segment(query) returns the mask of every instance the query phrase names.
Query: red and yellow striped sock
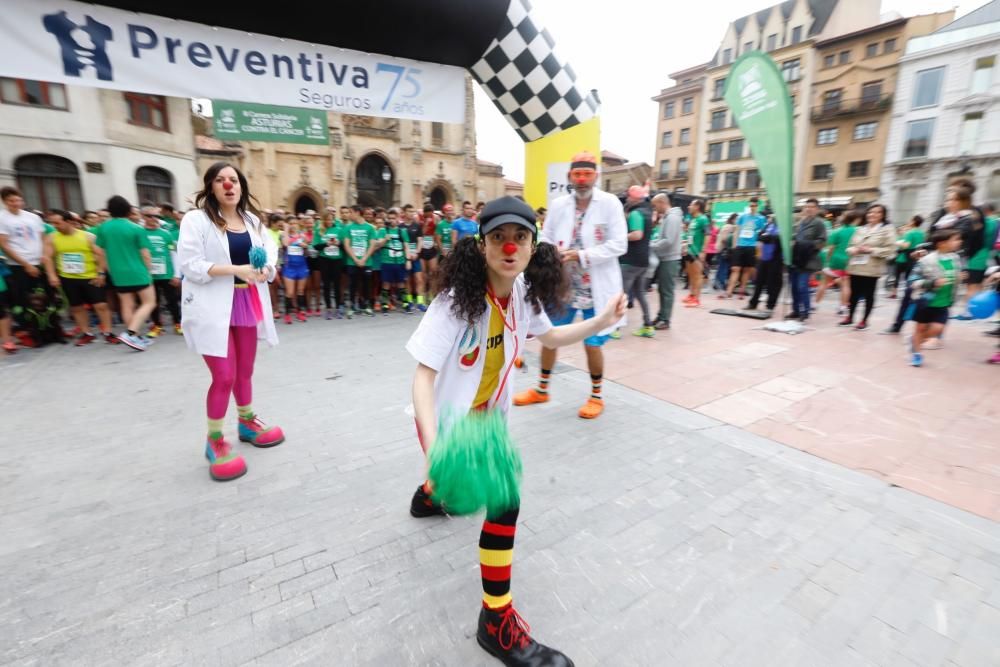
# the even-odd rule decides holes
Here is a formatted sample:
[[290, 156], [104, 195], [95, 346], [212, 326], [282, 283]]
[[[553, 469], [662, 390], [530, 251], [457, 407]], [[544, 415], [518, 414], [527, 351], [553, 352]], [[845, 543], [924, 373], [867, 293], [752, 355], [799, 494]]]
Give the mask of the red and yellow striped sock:
[[491, 609], [500, 609], [510, 604], [512, 600], [510, 591], [511, 568], [517, 519], [519, 510], [515, 508], [493, 519], [487, 518], [484, 522], [480, 538], [479, 547], [482, 583], [484, 592], [483, 597], [484, 605]]

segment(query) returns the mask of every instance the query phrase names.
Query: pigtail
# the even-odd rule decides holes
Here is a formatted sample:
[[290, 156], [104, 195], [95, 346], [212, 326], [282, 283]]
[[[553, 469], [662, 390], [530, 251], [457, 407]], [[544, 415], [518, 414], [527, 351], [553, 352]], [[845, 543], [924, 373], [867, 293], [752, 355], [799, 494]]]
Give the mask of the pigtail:
[[445, 293], [452, 292], [452, 300], [451, 309], [456, 318], [472, 324], [482, 316], [486, 309], [487, 279], [487, 267], [484, 254], [479, 247], [477, 237], [469, 236], [458, 241], [451, 253], [443, 259], [438, 273], [436, 291]]
[[559, 317], [563, 312], [568, 299], [569, 281], [558, 249], [550, 243], [542, 242], [537, 245], [524, 274], [527, 285], [527, 300], [533, 304], [536, 313], [540, 313], [543, 307], [553, 316]]

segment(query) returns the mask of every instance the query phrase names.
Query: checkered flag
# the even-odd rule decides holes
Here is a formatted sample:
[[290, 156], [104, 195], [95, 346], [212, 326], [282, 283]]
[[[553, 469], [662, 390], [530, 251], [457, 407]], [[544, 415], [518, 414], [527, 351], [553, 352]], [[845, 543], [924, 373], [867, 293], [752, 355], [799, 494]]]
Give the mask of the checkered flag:
[[491, 43], [485, 54], [470, 70], [514, 129], [525, 142], [533, 141], [581, 123], [595, 116], [599, 105], [594, 93], [583, 94], [577, 86], [576, 74], [569, 65], [561, 62], [553, 52], [554, 41], [546, 29], [540, 30], [532, 17], [528, 0], [510, 0], [507, 15], [502, 24], [498, 35]]

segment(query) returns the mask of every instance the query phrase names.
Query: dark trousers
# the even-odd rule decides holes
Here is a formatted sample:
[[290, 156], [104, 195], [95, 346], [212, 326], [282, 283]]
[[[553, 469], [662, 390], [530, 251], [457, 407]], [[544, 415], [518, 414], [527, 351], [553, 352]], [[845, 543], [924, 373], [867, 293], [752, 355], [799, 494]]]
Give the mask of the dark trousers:
[[349, 295], [351, 303], [358, 308], [364, 308], [368, 301], [370, 279], [372, 272], [370, 268], [356, 265], [351, 262], [347, 267], [347, 271], [349, 279]]
[[172, 285], [169, 279], [163, 280], [154, 280], [154, 285], [157, 303], [151, 314], [151, 319], [154, 325], [158, 326], [162, 326], [161, 315], [161, 308], [165, 304], [175, 325], [181, 323], [181, 316], [179, 304], [179, 293], [178, 288]]
[[[332, 308], [331, 303], [335, 304], [339, 309], [342, 299], [342, 295], [340, 286], [343, 267], [343, 260], [339, 258], [335, 258], [319, 257], [322, 280], [322, 287], [325, 306], [328, 309]], [[331, 301], [331, 288], [333, 292], [333, 301]]]
[[905, 288], [894, 323], [892, 327], [896, 332], [900, 332], [907, 318], [908, 312], [912, 304], [912, 287], [908, 284], [904, 283]]
[[805, 318], [809, 316], [810, 310], [810, 300], [809, 279], [814, 272], [789, 267], [788, 271], [789, 277], [789, 284], [792, 295], [792, 300], [793, 304], [792, 313], [801, 318]]
[[862, 321], [867, 321], [874, 307], [876, 287], [878, 281], [878, 277], [861, 276], [850, 275], [850, 285], [851, 293], [850, 298], [848, 319], [853, 321], [856, 308], [861, 299], [865, 299], [865, 309]]
[[766, 288], [768, 293], [766, 305], [768, 310], [775, 310], [783, 282], [782, 274], [783, 270], [782, 264], [780, 260], [761, 261], [757, 263], [754, 292], [749, 303], [749, 307], [758, 307], [762, 292]]

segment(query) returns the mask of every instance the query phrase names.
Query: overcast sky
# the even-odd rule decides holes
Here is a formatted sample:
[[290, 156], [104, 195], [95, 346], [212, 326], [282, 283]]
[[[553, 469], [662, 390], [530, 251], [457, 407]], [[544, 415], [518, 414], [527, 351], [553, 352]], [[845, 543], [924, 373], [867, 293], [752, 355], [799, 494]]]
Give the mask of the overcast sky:
[[[555, 0], [532, 0], [534, 15], [553, 35], [558, 55], [574, 67], [582, 90], [597, 89], [601, 99], [602, 149], [614, 152], [633, 161], [654, 163], [657, 105], [649, 99], [669, 84], [668, 74], [709, 60], [715, 52], [729, 23], [734, 19], [776, 3], [770, 0], [749, 3], [744, 0], [707, 0], [692, 3], [667, 3], [660, 0], [577, 0], [570, 2]], [[523, 182], [523, 143], [485, 94], [475, 85], [478, 158], [502, 164], [507, 178]], [[956, 8], [959, 17], [984, 4], [989, 0], [882, 0], [882, 13], [895, 11], [905, 16], [930, 13]]]

